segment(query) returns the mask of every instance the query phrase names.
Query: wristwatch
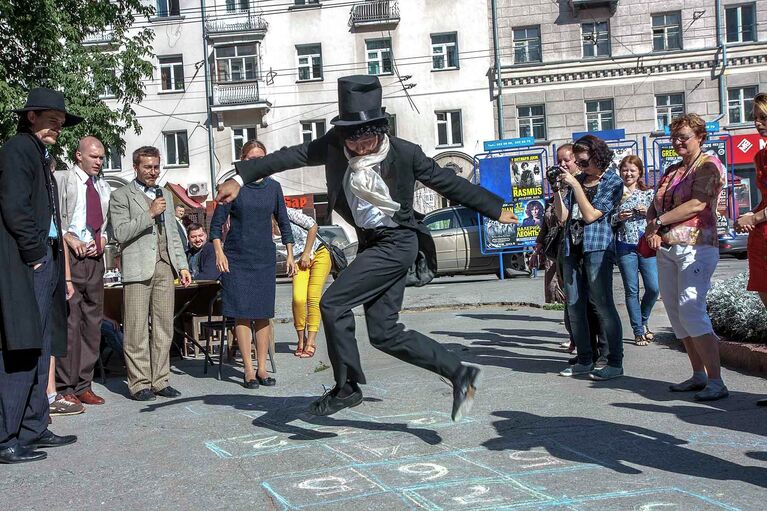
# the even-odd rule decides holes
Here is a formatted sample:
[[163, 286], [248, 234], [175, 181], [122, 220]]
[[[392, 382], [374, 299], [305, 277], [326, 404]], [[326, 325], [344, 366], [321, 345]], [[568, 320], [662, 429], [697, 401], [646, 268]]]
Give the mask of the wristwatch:
[[654, 222], [653, 222], [656, 227], [661, 227], [663, 224], [660, 218], [660, 216], [657, 216], [654, 220]]

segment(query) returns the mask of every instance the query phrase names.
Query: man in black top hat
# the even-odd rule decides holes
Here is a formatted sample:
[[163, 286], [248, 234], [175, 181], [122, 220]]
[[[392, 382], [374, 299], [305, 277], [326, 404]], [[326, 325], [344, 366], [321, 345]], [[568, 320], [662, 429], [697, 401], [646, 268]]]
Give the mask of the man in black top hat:
[[436, 258], [433, 241], [413, 208], [414, 185], [417, 180], [448, 198], [466, 205], [489, 217], [507, 223], [517, 223], [512, 212], [502, 212], [503, 199], [441, 167], [423, 153], [418, 145], [388, 135], [388, 121], [381, 103], [381, 87], [377, 77], [364, 75], [339, 78], [339, 115], [330, 122], [336, 126], [319, 139], [278, 151], [262, 158], [236, 163], [238, 176], [222, 184], [216, 199], [221, 203], [235, 199], [241, 185], [287, 169], [325, 164], [329, 206], [356, 228], [359, 240], [359, 252], [356, 258], [337, 278], [322, 297], [320, 307], [336, 384], [334, 388], [312, 404], [308, 412], [317, 415], [327, 415], [361, 403], [362, 394], [358, 384], [367, 383], [361, 367], [355, 336], [355, 322], [352, 309], [360, 305], [364, 306], [369, 338], [373, 346], [400, 359], [439, 374], [452, 382], [454, 398], [452, 413], [453, 420], [457, 420], [469, 410], [476, 387], [479, 368], [463, 365], [457, 356], [432, 339], [398, 323], [408, 270], [415, 261], [420, 247], [435, 268]]
[[49, 89], [38, 88], [30, 91], [25, 108], [14, 110], [19, 116], [17, 134], [0, 147], [0, 258], [4, 263], [0, 280], [0, 463], [17, 463], [44, 459], [48, 454], [34, 449], [62, 446], [76, 442], [75, 435], [59, 436], [48, 430], [49, 407], [46, 391], [51, 354], [62, 356], [66, 354], [67, 344], [66, 290], [60, 219], [57, 209], [55, 182], [50, 171], [50, 159], [46, 146], [55, 144], [63, 128], [80, 123], [82, 119], [66, 111], [63, 94]]

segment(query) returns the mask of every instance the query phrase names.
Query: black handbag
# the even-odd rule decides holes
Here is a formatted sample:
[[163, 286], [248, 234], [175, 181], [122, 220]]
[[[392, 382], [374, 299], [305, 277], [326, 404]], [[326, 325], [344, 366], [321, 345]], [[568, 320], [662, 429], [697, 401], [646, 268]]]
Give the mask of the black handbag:
[[333, 275], [337, 275], [348, 266], [348, 261], [342, 249], [328, 242], [317, 233], [316, 237], [320, 242], [329, 252], [331, 259]]
[[543, 251], [546, 257], [553, 260], [557, 260], [560, 247], [562, 243], [562, 232], [564, 229], [558, 226], [549, 229], [543, 241]]

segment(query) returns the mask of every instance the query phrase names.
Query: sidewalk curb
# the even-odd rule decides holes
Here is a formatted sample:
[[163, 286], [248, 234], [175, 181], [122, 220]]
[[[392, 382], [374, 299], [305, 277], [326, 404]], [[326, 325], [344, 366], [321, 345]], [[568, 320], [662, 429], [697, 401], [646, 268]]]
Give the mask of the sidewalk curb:
[[[751, 373], [758, 376], [767, 377], [767, 345], [763, 344], [743, 343], [725, 340], [720, 340], [719, 346], [720, 352], [720, 358], [722, 366], [731, 369]], [[681, 352], [685, 352], [683, 344], [670, 334], [667, 339], [664, 334], [660, 339], [656, 336], [657, 342], [669, 348], [676, 349]]]

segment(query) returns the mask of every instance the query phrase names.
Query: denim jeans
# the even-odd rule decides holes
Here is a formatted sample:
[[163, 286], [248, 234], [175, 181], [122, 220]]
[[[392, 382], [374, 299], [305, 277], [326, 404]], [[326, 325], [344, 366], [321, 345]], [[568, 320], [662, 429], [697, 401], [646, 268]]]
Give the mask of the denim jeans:
[[[626, 304], [634, 336], [644, 335], [644, 328], [647, 324], [653, 307], [657, 300], [659, 294], [657, 262], [656, 257], [646, 258], [639, 256], [634, 247], [619, 247], [617, 253], [618, 263], [624, 286]], [[640, 272], [645, 290], [640, 303], [639, 296], [639, 276]]]
[[587, 305], [590, 301], [595, 307], [601, 328], [609, 347], [608, 364], [615, 367], [622, 367], [623, 352], [622, 325], [613, 298], [613, 269], [615, 258], [615, 253], [612, 247], [608, 250], [583, 253], [580, 247], [572, 247], [569, 256], [565, 256], [563, 269], [568, 312], [573, 337], [577, 346], [578, 362], [585, 365], [592, 364], [593, 355], [590, 339], [590, 329], [587, 317]]

